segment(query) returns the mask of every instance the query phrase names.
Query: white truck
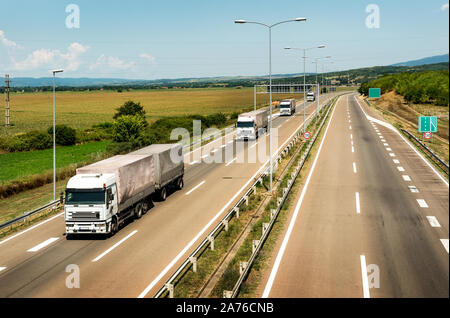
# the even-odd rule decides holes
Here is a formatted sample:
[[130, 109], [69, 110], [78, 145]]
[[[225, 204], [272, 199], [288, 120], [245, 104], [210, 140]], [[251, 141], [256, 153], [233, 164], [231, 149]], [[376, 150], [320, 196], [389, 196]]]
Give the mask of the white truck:
[[308, 92], [307, 95], [307, 102], [311, 102], [315, 101], [315, 93], [313, 92]]
[[240, 114], [237, 121], [236, 126], [236, 140], [256, 140], [260, 134], [264, 133], [268, 126], [268, 109], [259, 109], [251, 112]]
[[152, 202], [152, 196], [158, 195], [159, 199], [165, 201], [169, 187], [179, 189], [183, 188], [184, 165], [181, 144], [153, 145], [125, 155], [118, 155], [78, 169], [75, 176], [70, 179], [67, 184], [64, 210], [66, 231], [66, 235], [93, 233], [109, 234], [113, 235], [126, 220], [132, 217], [139, 218], [147, 212]]
[[287, 100], [282, 100], [280, 103], [280, 116], [284, 116], [285, 115], [289, 116], [293, 115], [296, 111], [296, 103], [295, 99], [285, 99]]

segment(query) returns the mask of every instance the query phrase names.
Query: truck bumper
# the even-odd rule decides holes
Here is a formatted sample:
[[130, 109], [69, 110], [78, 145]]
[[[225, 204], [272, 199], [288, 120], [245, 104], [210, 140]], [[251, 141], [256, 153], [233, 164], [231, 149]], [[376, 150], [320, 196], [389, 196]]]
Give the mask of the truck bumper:
[[69, 234], [84, 234], [82, 233], [90, 234], [95, 233], [104, 234], [109, 233], [109, 227], [107, 223], [106, 222], [84, 223], [68, 223], [70, 222], [66, 223], [66, 233]]

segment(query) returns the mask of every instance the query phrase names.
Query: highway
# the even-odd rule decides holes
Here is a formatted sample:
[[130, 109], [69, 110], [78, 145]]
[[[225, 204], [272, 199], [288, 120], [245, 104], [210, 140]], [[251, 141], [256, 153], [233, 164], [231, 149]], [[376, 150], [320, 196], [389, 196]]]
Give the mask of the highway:
[[[232, 159], [227, 162], [217, 163], [205, 163], [210, 157], [225, 153], [230, 147], [237, 148], [232, 133], [203, 147], [200, 160], [192, 157], [193, 153], [185, 158], [185, 182], [184, 189], [170, 194], [165, 202], [157, 202], [142, 219], [130, 222], [113, 237], [107, 239], [94, 236], [89, 236], [66, 241], [63, 215], [59, 214], [25, 231], [10, 236], [0, 241], [0, 297], [151, 297], [162, 285], [165, 280], [195, 246], [227, 211], [260, 172], [267, 163], [268, 148], [265, 162], [241, 163]], [[280, 149], [301, 126], [303, 119], [303, 105], [298, 103], [296, 116], [274, 118], [273, 127], [278, 129], [277, 142], [278, 146], [273, 150]], [[72, 263], [80, 268], [80, 288], [66, 288], [66, 279], [70, 273], [65, 270]], [[316, 103], [307, 103], [306, 114], [310, 119], [316, 107]], [[245, 143], [242, 149], [238, 149], [238, 154], [254, 147], [254, 143]], [[267, 135], [260, 137], [257, 143], [258, 148], [263, 140], [269, 140]], [[322, 97], [320, 102], [324, 103], [336, 94]]]
[[[449, 260], [448, 249], [449, 227], [449, 185], [394, 131], [390, 129], [367, 106], [357, 102], [356, 95], [347, 95], [340, 98], [333, 112], [318, 154], [303, 187], [296, 197], [295, 208], [288, 219], [286, 227], [260, 291], [262, 297], [306, 297], [372, 298], [387, 297], [449, 297]], [[367, 115], [377, 119], [369, 121]]]

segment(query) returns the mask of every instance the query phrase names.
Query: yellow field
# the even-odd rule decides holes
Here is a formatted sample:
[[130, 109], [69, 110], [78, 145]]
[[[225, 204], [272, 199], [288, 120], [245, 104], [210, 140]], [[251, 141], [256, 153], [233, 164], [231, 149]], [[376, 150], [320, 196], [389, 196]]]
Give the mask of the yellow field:
[[[114, 91], [56, 92], [56, 123], [69, 125], [74, 128], [89, 128], [94, 124], [106, 121], [111, 121], [116, 109], [129, 99], [142, 104], [147, 114], [147, 119], [151, 122], [162, 117], [192, 114], [206, 115], [219, 112], [227, 113], [238, 112], [253, 106], [253, 88], [210, 88], [212, 89], [140, 90], [125, 91], [121, 93]], [[52, 92], [37, 92], [35, 93], [17, 93], [11, 94], [11, 122], [14, 126], [2, 129], [1, 134], [15, 134], [37, 129], [39, 130], [46, 129], [52, 125]], [[258, 95], [258, 105], [268, 104], [268, 95]], [[294, 97], [286, 94], [282, 95], [274, 94], [274, 100]]]

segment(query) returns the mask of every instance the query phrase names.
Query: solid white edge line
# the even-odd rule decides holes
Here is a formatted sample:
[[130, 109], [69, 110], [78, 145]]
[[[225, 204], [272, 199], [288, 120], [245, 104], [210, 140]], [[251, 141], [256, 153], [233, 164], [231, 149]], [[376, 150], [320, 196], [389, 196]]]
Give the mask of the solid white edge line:
[[51, 237], [45, 241], [27, 250], [27, 252], [36, 252], [42, 249], [51, 244], [59, 239], [60, 238], [55, 237]]
[[355, 95], [354, 98], [357, 102], [361, 109], [364, 114], [369, 121], [373, 121], [380, 124], [381, 125], [388, 128], [393, 131], [395, 131], [412, 150], [422, 159], [425, 163], [444, 183], [449, 188], [449, 184], [444, 178], [419, 152], [412, 144], [408, 142], [402, 134], [390, 124], [377, 119], [372, 117], [365, 113], [365, 112], [361, 105]]
[[46, 220], [31, 227], [10, 237], [2, 241], [0, 241], [0, 245], [4, 244], [5, 243], [10, 240], [14, 239], [14, 238], [24, 234], [27, 232], [32, 230], [46, 223], [51, 221], [56, 218], [64, 215], [64, 212], [62, 212]]
[[441, 242], [447, 252], [448, 254], [449, 252], [449, 239], [440, 239]]
[[296, 206], [292, 217], [287, 231], [282, 243], [281, 247], [278, 253], [273, 267], [267, 283], [266, 284], [262, 297], [263, 298], [268, 298], [282, 259], [295, 223], [301, 206], [309, 184], [311, 178], [313, 173], [323, 145], [326, 139], [327, 133], [333, 118], [335, 110], [337, 106], [338, 101], [337, 101], [332, 113], [323, 137], [312, 165], [301, 194]]
[[362, 276], [363, 294], [364, 298], [370, 298], [370, 292], [368, 279], [367, 272], [367, 268], [365, 255], [360, 255], [361, 267]]
[[135, 230], [129, 234], [125, 237], [123, 238], [118, 242], [112, 246], [104, 252], [92, 260], [92, 262], [96, 262], [102, 258], [113, 250], [125, 241], [132, 236], [137, 233], [137, 230]]
[[205, 180], [201, 182], [190, 190], [191, 191], [189, 191], [184, 195], [188, 195], [194, 191], [205, 183]]
[[436, 217], [434, 216], [426, 216], [426, 217], [429, 222], [431, 227], [433, 227], [440, 228], [441, 226]]

